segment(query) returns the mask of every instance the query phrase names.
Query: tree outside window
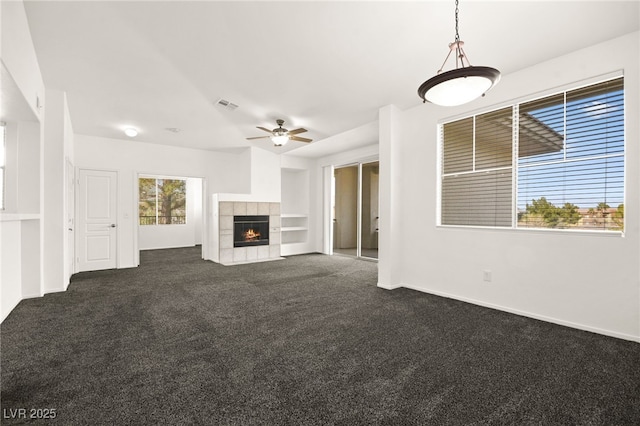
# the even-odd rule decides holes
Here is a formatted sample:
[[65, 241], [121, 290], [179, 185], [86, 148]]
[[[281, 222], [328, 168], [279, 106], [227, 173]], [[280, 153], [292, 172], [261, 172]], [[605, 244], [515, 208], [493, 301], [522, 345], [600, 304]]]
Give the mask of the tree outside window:
[[186, 224], [186, 180], [176, 179], [139, 178], [139, 221], [140, 225], [167, 225]]

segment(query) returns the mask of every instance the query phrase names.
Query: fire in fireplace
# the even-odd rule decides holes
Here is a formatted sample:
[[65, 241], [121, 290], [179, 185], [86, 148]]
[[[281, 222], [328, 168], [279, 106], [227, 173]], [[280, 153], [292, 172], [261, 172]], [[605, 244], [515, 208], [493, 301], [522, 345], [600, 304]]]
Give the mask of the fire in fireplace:
[[242, 247], [262, 245], [269, 245], [269, 215], [263, 216], [234, 216], [234, 247]]

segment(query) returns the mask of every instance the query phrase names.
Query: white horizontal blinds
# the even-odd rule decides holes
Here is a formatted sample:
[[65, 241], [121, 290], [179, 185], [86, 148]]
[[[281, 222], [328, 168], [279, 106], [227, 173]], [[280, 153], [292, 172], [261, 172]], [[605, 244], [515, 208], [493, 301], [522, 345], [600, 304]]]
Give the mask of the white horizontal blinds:
[[442, 157], [442, 177], [441, 188], [442, 192], [441, 201], [441, 223], [445, 225], [470, 225], [469, 212], [470, 208], [469, 191], [468, 183], [462, 179], [458, 179], [457, 172], [468, 173], [473, 171], [473, 129], [474, 117], [465, 119], [441, 125]]
[[444, 176], [442, 182], [442, 224], [451, 225], [506, 227], [511, 226], [511, 169], [496, 171], [487, 171], [476, 173]]
[[441, 223], [447, 225], [486, 226], [503, 227], [511, 226], [512, 194], [512, 172], [511, 168], [512, 154], [512, 108], [504, 109], [442, 125], [443, 157]]
[[539, 100], [521, 104], [519, 108], [518, 209], [518, 227], [532, 227], [607, 230], [622, 230], [624, 211], [624, 124], [623, 79], [619, 78]]
[[564, 156], [564, 93], [556, 95], [519, 105], [518, 134], [518, 163], [522, 165], [544, 161], [562, 160]]
[[475, 170], [479, 170], [492, 169], [502, 167], [511, 167], [512, 159], [512, 107], [503, 109], [476, 116], [475, 129]]
[[473, 170], [473, 125], [474, 119], [471, 117], [465, 119], [445, 124], [442, 126], [443, 156], [443, 173], [446, 174], [458, 172], [468, 172]]

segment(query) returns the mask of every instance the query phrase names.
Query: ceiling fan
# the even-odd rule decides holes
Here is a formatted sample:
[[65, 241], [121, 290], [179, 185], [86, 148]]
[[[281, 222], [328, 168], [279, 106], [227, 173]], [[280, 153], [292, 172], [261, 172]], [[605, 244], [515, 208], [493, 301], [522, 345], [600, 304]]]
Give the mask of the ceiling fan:
[[271, 139], [275, 146], [281, 146], [285, 144], [290, 140], [307, 143], [313, 141], [311, 139], [295, 136], [300, 133], [306, 132], [307, 130], [303, 128], [300, 128], [292, 130], [288, 130], [282, 127], [284, 120], [279, 119], [275, 121], [279, 127], [272, 130], [262, 127], [258, 126], [257, 128], [266, 132], [270, 133], [270, 136], [266, 136], [252, 137], [246, 139], [250, 140], [266, 138], [271, 138]]

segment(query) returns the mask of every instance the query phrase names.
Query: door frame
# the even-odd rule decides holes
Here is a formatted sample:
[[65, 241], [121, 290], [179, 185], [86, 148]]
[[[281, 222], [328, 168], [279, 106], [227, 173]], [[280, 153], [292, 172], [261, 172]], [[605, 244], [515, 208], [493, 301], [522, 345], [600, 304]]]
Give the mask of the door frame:
[[65, 191], [64, 195], [65, 233], [70, 232], [71, 236], [67, 235], [65, 242], [66, 247], [65, 258], [65, 267], [66, 271], [65, 278], [65, 284], [68, 285], [71, 276], [77, 272], [78, 266], [76, 259], [77, 242], [76, 225], [76, 220], [78, 207], [77, 204], [78, 186], [76, 183], [79, 175], [76, 168], [69, 157], [65, 157]]
[[[367, 157], [353, 161], [344, 162], [337, 165], [331, 165], [324, 168], [325, 172], [324, 176], [325, 184], [325, 239], [324, 252], [330, 255], [334, 255], [333, 245], [334, 246], [333, 236], [334, 234], [333, 208], [335, 201], [335, 182], [334, 178], [336, 169], [357, 166], [358, 168], [357, 182], [356, 219], [356, 258], [373, 261], [379, 260], [376, 258], [362, 256], [362, 189], [362, 177], [363, 165], [378, 162], [379, 164], [379, 159], [376, 155], [375, 157]], [[335, 253], [340, 255], [349, 256], [344, 254]]]

